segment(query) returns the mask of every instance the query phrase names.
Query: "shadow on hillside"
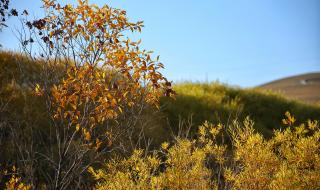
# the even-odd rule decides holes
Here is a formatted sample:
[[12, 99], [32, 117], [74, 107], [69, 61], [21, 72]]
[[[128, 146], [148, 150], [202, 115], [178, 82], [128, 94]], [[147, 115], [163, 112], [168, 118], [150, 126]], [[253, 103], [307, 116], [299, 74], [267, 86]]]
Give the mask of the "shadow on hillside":
[[[238, 119], [242, 120], [248, 116], [255, 121], [255, 129], [268, 137], [272, 134], [273, 129], [277, 129], [282, 127], [281, 122], [284, 117], [285, 112], [288, 111], [294, 115], [299, 122], [304, 122], [310, 119], [320, 120], [320, 108], [315, 106], [308, 105], [286, 99], [278, 95], [269, 93], [263, 93], [254, 89], [250, 90], [246, 90], [235, 88], [222, 86], [221, 84], [211, 84], [214, 86], [210, 93], [214, 94], [218, 94], [219, 98], [212, 98], [209, 96], [198, 96], [187, 94], [183, 92], [178, 93], [175, 101], [164, 97], [161, 102], [164, 108], [163, 111], [168, 118], [171, 127], [178, 126], [181, 117], [185, 119], [192, 115], [193, 121], [192, 134], [195, 134], [198, 126], [207, 120], [215, 124], [219, 123], [226, 124], [230, 123], [234, 119]], [[203, 85], [199, 84], [192, 84], [199, 88], [203, 88]], [[179, 86], [179, 88], [186, 88], [190, 87], [190, 83], [184, 87]], [[216, 93], [217, 85], [219, 89]], [[224, 89], [223, 93], [221, 93], [221, 89]], [[175, 128], [173, 129], [176, 131], [179, 129]]]

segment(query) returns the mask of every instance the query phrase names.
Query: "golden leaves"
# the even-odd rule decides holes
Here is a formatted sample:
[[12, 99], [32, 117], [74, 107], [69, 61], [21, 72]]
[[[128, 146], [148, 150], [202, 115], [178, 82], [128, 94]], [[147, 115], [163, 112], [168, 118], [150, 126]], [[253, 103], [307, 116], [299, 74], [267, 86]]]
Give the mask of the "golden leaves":
[[44, 90], [41, 88], [39, 84], [36, 84], [34, 91], [34, 94], [37, 96], [42, 96], [44, 94]]
[[78, 124], [80, 123], [76, 124], [76, 131], [79, 131], [80, 129], [80, 124]]
[[295, 117], [290, 114], [291, 113], [287, 111], [285, 114], [286, 118], [282, 120], [283, 124], [291, 126], [292, 125], [293, 125], [296, 120]]
[[5, 184], [5, 189], [11, 190], [15, 189], [13, 190], [28, 190], [32, 189], [32, 186], [29, 184], [23, 183], [22, 178], [18, 176], [18, 172], [15, 166], [12, 167], [12, 171], [11, 174], [12, 172], [10, 179]]
[[[89, 121], [96, 121], [100, 122], [107, 118], [114, 118], [118, 115], [115, 108], [119, 106], [118, 98], [120, 102], [121, 101], [125, 101], [126, 98], [124, 97], [122, 92], [111, 88], [111, 84], [106, 80], [111, 80], [106, 78], [105, 71], [94, 70], [89, 66], [85, 66], [78, 69], [78, 68], [73, 67], [68, 70], [67, 78], [65, 78], [61, 85], [55, 86], [51, 89], [54, 100], [54, 105], [64, 112], [64, 117], [77, 120], [77, 118], [82, 117], [83, 113], [81, 111], [86, 105], [91, 104], [95, 104], [95, 107], [92, 111], [95, 119]], [[80, 110], [80, 115], [76, 112]]]
[[[62, 80], [51, 87], [46, 86], [46, 94], [50, 100], [52, 111], [52, 118], [60, 125], [73, 130], [85, 140], [97, 145], [97, 150], [101, 145], [101, 139], [107, 139], [111, 147], [112, 140], [105, 136], [98, 141], [96, 131], [100, 130], [105, 123], [111, 121], [117, 123], [120, 114], [124, 114], [135, 105], [137, 101], [143, 101], [157, 106], [161, 95], [172, 96], [174, 92], [169, 81], [158, 71], [164, 66], [159, 61], [159, 56], [154, 59], [151, 51], [140, 50], [141, 41], [133, 41], [125, 36], [127, 31], [140, 32], [143, 26], [143, 21], [130, 22], [124, 10], [111, 8], [107, 5], [99, 6], [92, 4], [87, 0], [79, 0], [77, 5], [69, 4], [62, 6], [54, 0], [43, 0], [47, 15], [41, 19], [26, 23], [29, 28], [38, 39], [43, 39], [38, 43], [44, 43], [49, 55], [53, 53], [68, 55], [72, 55], [72, 61], [66, 64], [66, 73]], [[34, 91], [36, 95], [43, 95], [43, 89], [37, 84]], [[110, 129], [106, 128], [102, 130], [102, 134]]]
[[161, 144], [161, 148], [164, 150], [167, 150], [169, 146], [169, 143], [165, 142]]
[[45, 8], [49, 8], [55, 5], [55, 0], [42, 0], [43, 4]]
[[[50, 48], [55, 48], [53, 41], [57, 42], [61, 41], [63, 49], [71, 46], [79, 51], [79, 57], [85, 58], [94, 62], [87, 63], [95, 67], [99, 65], [103, 67], [113, 68], [119, 71], [130, 80], [135, 83], [146, 82], [148, 88], [153, 88], [148, 96], [147, 102], [156, 103], [160, 95], [172, 96], [174, 93], [166, 78], [157, 70], [163, 68], [163, 64], [159, 62], [159, 55], [154, 62], [151, 57], [152, 51], [139, 50], [139, 46], [142, 41], [134, 42], [129, 39], [123, 40], [123, 31], [130, 29], [132, 31], [140, 31], [143, 26], [143, 21], [139, 21], [135, 23], [129, 22], [126, 15], [126, 11], [112, 8], [106, 5], [99, 7], [93, 4], [91, 6], [87, 0], [78, 0], [78, 5], [75, 6], [68, 4], [62, 8], [56, 1], [44, 0], [44, 7], [51, 10], [48, 16], [38, 22], [40, 30], [46, 23], [49, 36], [43, 37]], [[86, 41], [91, 43], [84, 43], [78, 46], [70, 42], [70, 40]], [[100, 56], [96, 58], [92, 58], [99, 52]]]
[[247, 118], [243, 123], [236, 121], [233, 122], [234, 127], [229, 129], [234, 131], [238, 135], [231, 135], [231, 141], [239, 143], [232, 144], [232, 148], [227, 149], [225, 144], [216, 143], [217, 135], [226, 128], [222, 125], [213, 125], [207, 122], [200, 126], [199, 132], [199, 136], [205, 138], [202, 140], [177, 139], [177, 142], [170, 147], [168, 143], [163, 143], [159, 151], [144, 157], [144, 150], [135, 150], [132, 155], [128, 158], [113, 160], [106, 163], [105, 169], [100, 169], [96, 172], [93, 168], [89, 168], [89, 172], [100, 182], [96, 187], [98, 189], [117, 189], [120, 187], [134, 189], [249, 189], [317, 189], [319, 186], [320, 175], [319, 171], [320, 167], [320, 143], [319, 128], [316, 121], [308, 121], [307, 125], [313, 129], [312, 133], [303, 133], [296, 134], [297, 131], [303, 131], [304, 124], [297, 126], [288, 127], [285, 131], [278, 130], [274, 132], [274, 136], [266, 139], [259, 134], [254, 133], [253, 126], [253, 122]]
[[316, 121], [313, 121], [309, 119], [307, 122], [307, 125], [310, 130], [317, 130], [315, 129], [319, 128], [319, 124], [318, 121], [314, 120]]
[[86, 131], [84, 133], [85, 136], [85, 140], [90, 141], [91, 140], [91, 136], [90, 132]]

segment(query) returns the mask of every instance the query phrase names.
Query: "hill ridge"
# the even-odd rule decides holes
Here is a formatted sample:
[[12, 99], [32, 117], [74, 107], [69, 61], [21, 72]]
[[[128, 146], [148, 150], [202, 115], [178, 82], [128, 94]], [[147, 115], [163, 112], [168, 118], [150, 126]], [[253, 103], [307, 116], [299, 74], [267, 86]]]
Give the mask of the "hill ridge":
[[264, 90], [270, 90], [274, 92], [279, 93], [290, 99], [292, 99], [307, 103], [312, 103], [310, 104], [319, 103], [320, 101], [320, 72], [312, 72], [308, 73], [305, 73], [274, 80], [270, 82], [261, 85], [256, 88], [266, 89]]

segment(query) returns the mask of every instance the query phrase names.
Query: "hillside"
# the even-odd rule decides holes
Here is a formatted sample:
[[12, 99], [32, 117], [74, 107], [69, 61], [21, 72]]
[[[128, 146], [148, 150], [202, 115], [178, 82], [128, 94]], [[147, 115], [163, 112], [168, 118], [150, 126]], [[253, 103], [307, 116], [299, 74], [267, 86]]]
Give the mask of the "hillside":
[[[115, 187], [125, 182], [125, 190], [129, 181], [132, 188], [137, 186], [136, 180], [131, 178], [120, 178], [119, 175], [134, 176], [145, 170], [137, 180], [143, 179], [143, 176], [153, 176], [144, 179], [157, 179], [159, 183], [167, 184], [166, 179], [178, 174], [177, 180], [191, 182], [191, 187], [198, 178], [206, 183], [211, 184], [211, 179], [223, 179], [214, 172], [208, 172], [234, 169], [234, 176], [242, 176], [243, 167], [253, 168], [258, 166], [257, 170], [261, 171], [261, 165], [266, 166], [273, 171], [287, 172], [279, 169], [275, 170], [275, 163], [268, 161], [275, 158], [279, 167], [281, 162], [287, 167], [289, 163], [295, 166], [299, 163], [311, 164], [312, 169], [304, 167], [304, 171], [295, 175], [302, 176], [306, 173], [311, 176], [316, 176], [319, 168], [314, 168], [319, 162], [318, 158], [319, 142], [319, 133], [317, 122], [305, 122], [309, 119], [320, 120], [320, 107], [289, 100], [278, 94], [257, 89], [243, 89], [218, 83], [191, 83], [185, 82], [173, 86], [178, 95], [173, 99], [162, 97], [160, 111], [154, 108], [143, 108], [141, 120], [132, 128], [130, 138], [122, 137], [119, 141], [125, 148], [129, 147], [129, 153], [115, 152], [119, 146], [114, 146], [115, 153], [108, 152], [97, 160], [97, 164], [93, 164], [84, 175], [85, 187], [96, 185], [95, 179], [116, 182]], [[46, 110], [44, 98], [34, 95], [33, 88], [41, 76], [41, 62], [34, 62], [19, 54], [7, 52], [0, 52], [0, 161], [1, 167], [8, 167], [12, 164], [19, 163], [18, 168], [24, 172], [30, 171], [29, 165], [25, 165], [25, 160], [18, 157], [21, 153], [21, 146], [29, 156], [29, 150], [42, 151], [49, 154], [59, 154], [54, 148], [60, 146], [55, 143], [56, 136], [51, 137], [50, 116]], [[291, 126], [291, 130], [278, 131], [273, 137], [273, 130], [286, 128], [281, 123], [287, 110], [297, 119], [297, 125]], [[34, 170], [48, 173], [56, 171], [49, 169], [51, 165], [46, 163], [47, 155], [43, 161], [37, 156], [38, 161]], [[89, 152], [85, 159], [89, 159], [102, 150], [90, 144], [82, 146]], [[4, 189], [7, 180], [11, 181], [0, 169], [0, 189]], [[100, 145], [107, 150], [113, 146], [106, 138]], [[249, 165], [239, 162], [238, 154], [243, 158], [252, 158]], [[34, 184], [51, 184], [40, 177]], [[72, 149], [77, 149], [79, 138], [72, 142]], [[145, 188], [138, 187], [134, 189], [148, 189], [150, 180], [145, 180]], [[186, 180], [180, 176], [190, 176], [188, 172], [197, 177]], [[143, 153], [143, 149], [147, 151], [152, 150], [158, 150], [149, 155]], [[132, 138], [138, 139], [139, 144], [130, 144]], [[287, 159], [293, 155], [301, 156], [292, 161]], [[60, 68], [54, 68], [54, 74], [64, 71]], [[311, 184], [318, 184], [318, 178], [314, 178]], [[167, 188], [160, 189], [191, 189], [193, 188]], [[309, 136], [313, 132], [305, 129], [315, 130], [314, 136]], [[287, 116], [287, 122], [293, 119]], [[172, 138], [173, 134], [181, 138]], [[99, 164], [106, 161], [106, 166]], [[168, 163], [162, 167], [161, 162]], [[259, 182], [270, 183], [260, 179]], [[194, 190], [201, 186], [196, 184]], [[207, 123], [203, 124], [207, 120], [214, 124]], [[184, 126], [191, 126], [190, 130]], [[291, 167], [289, 173], [292, 178]], [[189, 138], [184, 139], [187, 133]], [[96, 139], [92, 142], [101, 142]], [[238, 178], [243, 183], [244, 179]], [[129, 126], [125, 122], [124, 127]], [[135, 172], [132, 168], [138, 168]], [[244, 183], [250, 183], [249, 179]], [[129, 118], [123, 117], [124, 121]], [[275, 172], [274, 176], [280, 175]], [[62, 125], [65, 132], [66, 127]], [[241, 142], [234, 144], [230, 142]], [[247, 119], [248, 115], [252, 120]]]
[[[224, 84], [216, 83], [187, 83], [176, 84], [174, 87], [177, 93], [176, 100], [171, 100], [165, 99], [162, 101], [164, 109], [163, 110], [168, 118], [170, 126], [177, 126], [182, 117], [185, 119], [192, 115], [193, 126], [199, 126], [203, 121], [208, 120], [214, 123], [223, 123], [227, 124], [234, 119], [238, 119], [242, 120], [247, 116], [248, 116], [255, 121], [255, 126], [257, 130], [267, 136], [271, 135], [273, 130], [283, 126], [279, 125], [284, 117], [284, 113], [288, 111], [295, 115], [298, 121], [303, 122], [309, 119], [320, 119], [320, 107], [308, 104], [301, 103], [293, 100], [290, 100], [281, 95], [268, 91], [257, 89], [243, 89], [236, 87], [232, 87]], [[194, 133], [196, 127], [190, 132]]]
[[320, 73], [307, 73], [309, 74], [304, 74], [285, 78], [273, 81], [262, 85], [257, 88], [260, 88], [270, 90], [284, 95], [285, 97], [308, 103], [319, 103], [320, 101]]
[[[174, 88], [177, 93], [175, 100], [166, 98], [162, 98], [161, 103], [161, 110], [162, 114], [150, 113], [150, 109], [147, 113], [146, 117], [150, 117], [150, 125], [151, 130], [149, 136], [161, 139], [165, 136], [169, 136], [170, 131], [177, 132], [179, 122], [186, 121], [192, 116], [192, 127], [191, 132], [194, 133], [198, 125], [202, 123], [206, 120], [216, 123], [220, 122], [227, 123], [236, 118], [242, 119], [249, 115], [255, 121], [257, 130], [267, 135], [271, 134], [274, 128], [278, 128], [285, 112], [289, 111], [297, 117], [298, 121], [303, 122], [310, 118], [320, 120], [320, 106], [310, 105], [287, 99], [281, 95], [272, 92], [268, 92], [258, 89], [243, 89], [218, 83], [187, 83], [174, 84]], [[36, 102], [24, 102], [25, 96], [30, 96], [29, 91], [31, 86], [39, 79], [39, 63], [32, 63], [19, 54], [7, 52], [0, 52], [0, 65], [2, 69], [0, 71], [0, 106], [9, 100], [11, 101], [7, 106], [13, 116], [17, 117], [21, 117], [23, 112], [29, 104], [33, 104], [31, 113], [23, 113], [28, 116], [43, 113], [43, 110], [38, 109], [42, 106], [37, 107], [40, 100], [32, 100]], [[41, 121], [36, 121], [45, 126], [44, 116]], [[24, 75], [19, 72], [22, 68]]]

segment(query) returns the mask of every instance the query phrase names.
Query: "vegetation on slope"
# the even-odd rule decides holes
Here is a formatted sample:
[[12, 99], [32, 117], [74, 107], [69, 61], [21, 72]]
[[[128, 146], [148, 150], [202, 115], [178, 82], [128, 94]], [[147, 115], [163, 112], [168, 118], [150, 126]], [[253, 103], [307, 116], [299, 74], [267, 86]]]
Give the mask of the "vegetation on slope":
[[[89, 170], [93, 177], [93, 181], [87, 177], [87, 183], [93, 185], [97, 182], [96, 188], [120, 189], [130, 187], [134, 189], [176, 189], [196, 189], [200, 187], [207, 189], [217, 188], [222, 189], [245, 189], [311, 188], [319, 186], [319, 125], [315, 122], [308, 121], [305, 125], [294, 125], [294, 118], [287, 114], [285, 125], [280, 125], [284, 113], [289, 110], [296, 115], [298, 121], [307, 121], [307, 118], [319, 119], [319, 107], [303, 104], [288, 100], [278, 95], [264, 92], [254, 89], [242, 89], [216, 83], [207, 84], [191, 83], [184, 83], [173, 86], [178, 93], [175, 100], [162, 98], [162, 104], [164, 111], [162, 117], [167, 116], [173, 128], [178, 131], [179, 116], [185, 120], [192, 113], [194, 126], [208, 119], [214, 123], [225, 123], [216, 125], [207, 123], [198, 128], [192, 127], [193, 139], [178, 137], [170, 143], [163, 143], [161, 148], [152, 152], [136, 149], [130, 157], [117, 156], [107, 160], [106, 166], [94, 166]], [[1, 52], [0, 57], [1, 68], [0, 73], [1, 82], [0, 97], [2, 109], [1, 116], [3, 122], [22, 122], [20, 135], [32, 125], [32, 129], [42, 133], [47, 133], [48, 116], [42, 108], [44, 103], [42, 99], [33, 95], [33, 84], [39, 81], [40, 63], [33, 62], [17, 53]], [[3, 163], [7, 163], [19, 153], [14, 151], [14, 143], [5, 137], [9, 129], [2, 126], [0, 142], [1, 150], [1, 167], [6, 167]], [[20, 187], [27, 189], [33, 188], [25, 181], [23, 176], [15, 175], [17, 168], [11, 168], [12, 176], [1, 175], [7, 189]], [[161, 133], [154, 132], [148, 137], [155, 137], [160, 134], [167, 136], [171, 135], [160, 129]], [[231, 139], [231, 143], [223, 143], [222, 138], [225, 134]], [[272, 132], [272, 130], [289, 124], [285, 129]], [[254, 130], [260, 131], [269, 136], [268, 140]], [[160, 128], [165, 127], [154, 122], [152, 128]], [[250, 115], [252, 120], [245, 119], [246, 115]], [[44, 145], [40, 145], [36, 148], [42, 149]], [[24, 74], [20, 75], [23, 68]], [[157, 119], [160, 115], [154, 115]], [[242, 125], [241, 120], [245, 121]]]
[[[255, 121], [255, 129], [265, 135], [270, 137], [273, 129], [281, 128], [280, 122], [284, 113], [289, 111], [298, 117], [298, 121], [306, 121], [309, 119], [320, 119], [320, 107], [289, 100], [280, 95], [271, 92], [267, 92], [256, 89], [243, 89], [218, 83], [186, 83], [175, 84], [174, 89], [177, 93], [175, 99], [171, 99], [163, 97], [161, 101], [162, 113], [152, 114], [156, 110], [145, 110], [145, 117], [154, 117], [148, 121], [148, 125], [153, 125], [146, 132], [146, 136], [154, 139], [154, 144], [158, 144], [171, 135], [163, 130], [172, 130], [177, 135], [179, 124], [184, 120], [186, 124], [192, 115], [192, 124], [191, 135], [195, 134], [198, 125], [207, 120], [214, 123], [228, 123], [235, 119], [244, 119], [247, 115]], [[29, 109], [32, 113], [28, 113], [31, 118], [39, 118], [35, 115], [43, 115], [45, 110], [41, 110], [41, 98], [37, 97], [35, 102], [31, 101], [32, 109], [26, 107], [30, 106], [24, 101], [32, 99], [32, 91], [36, 82], [40, 81], [40, 63], [33, 62], [18, 53], [1, 51], [0, 54], [0, 64], [1, 68], [0, 75], [0, 81], [1, 85], [0, 93], [2, 106], [6, 105], [8, 113], [16, 118], [22, 117], [23, 111]], [[48, 124], [45, 117], [41, 117], [41, 126]], [[57, 68], [56, 73], [61, 72], [62, 69]]]
[[[180, 130], [176, 127], [184, 120], [186, 122], [192, 115], [192, 126], [191, 133], [196, 132], [196, 127], [206, 120], [215, 123], [227, 123], [237, 118], [242, 119], [249, 115], [255, 122], [255, 129], [265, 135], [270, 136], [273, 129], [281, 128], [280, 122], [284, 113], [289, 111], [298, 117], [298, 121], [307, 121], [307, 119], [320, 119], [320, 107], [316, 105], [310, 105], [287, 99], [281, 95], [256, 89], [243, 89], [215, 82], [211, 83], [195, 83], [186, 82], [173, 85], [174, 89], [177, 93], [175, 99], [163, 98], [161, 99], [162, 112], [157, 115], [153, 115], [154, 119], [150, 121], [150, 125], [157, 125], [156, 129], [161, 127], [173, 129], [176, 134]], [[33, 62], [18, 53], [0, 51], [0, 64], [1, 68], [0, 75], [0, 93], [2, 106], [10, 102], [10, 113], [19, 114], [15, 116], [20, 118], [24, 108], [23, 98], [22, 94], [30, 96], [35, 83], [40, 80], [40, 63]], [[158, 133], [156, 134], [149, 134], [150, 137], [157, 137], [158, 134], [166, 135], [163, 130], [158, 129], [149, 133]], [[44, 113], [43, 110], [38, 110], [42, 106], [36, 106], [38, 103], [33, 103], [36, 114]], [[57, 69], [56, 73], [62, 70]], [[161, 140], [155, 140], [159, 143]]]
[[175, 100], [165, 99], [167, 98], [162, 99], [163, 109], [164, 112], [168, 118], [170, 126], [176, 131], [181, 117], [185, 119], [192, 116], [194, 126], [192, 132], [196, 132], [196, 126], [200, 125], [203, 121], [208, 120], [214, 123], [227, 123], [237, 118], [242, 119], [249, 115], [255, 122], [255, 129], [268, 137], [272, 134], [272, 130], [281, 128], [280, 122], [283, 114], [287, 111], [289, 111], [298, 117], [298, 121], [306, 121], [309, 119], [320, 119], [320, 107], [306, 104], [287, 99], [280, 95], [271, 92], [267, 92], [256, 89], [243, 89], [218, 83], [192, 83], [187, 82], [174, 85], [174, 90], [176, 91], [177, 95]]
[[[243, 116], [248, 115], [259, 122], [256, 128], [268, 137], [272, 128], [279, 128], [275, 124], [284, 112], [288, 110], [298, 115], [298, 119], [318, 117], [319, 108], [290, 102], [278, 96], [271, 96], [250, 90], [242, 90], [218, 84], [180, 84], [175, 87], [179, 92], [175, 101], [163, 98], [162, 104], [171, 124], [178, 127], [173, 129], [179, 134], [171, 139], [170, 143], [163, 143], [160, 150], [156, 145], [150, 150], [149, 138], [157, 139], [159, 144], [161, 138], [168, 138], [171, 134], [164, 132], [165, 124], [158, 122], [163, 115], [155, 111], [162, 95], [169, 97], [175, 94], [170, 83], [159, 71], [164, 65], [157, 59], [153, 59], [150, 51], [140, 50], [140, 42], [133, 42], [124, 36], [129, 31], [141, 31], [144, 22], [130, 22], [126, 16], [126, 11], [112, 8], [106, 5], [99, 7], [91, 4], [86, 0], [79, 0], [77, 5], [61, 5], [53, 0], [43, 0], [43, 7], [47, 10], [44, 18], [29, 21], [27, 12], [22, 12], [26, 35], [20, 35], [22, 48], [28, 57], [13, 53], [1, 52], [0, 57], [0, 133], [0, 189], [90, 189], [94, 188], [111, 189], [197, 189], [271, 189], [314, 188], [319, 186], [319, 126], [317, 122], [309, 120], [306, 124], [294, 125], [296, 119], [287, 112], [283, 123], [288, 127], [284, 130], [278, 130], [268, 139], [259, 134], [254, 133], [253, 122]], [[218, 125], [213, 125], [207, 122], [201, 126], [197, 135], [195, 127], [191, 128], [192, 137], [188, 139], [189, 129], [181, 127], [177, 117], [186, 118], [193, 113], [195, 124], [211, 118]], [[155, 119], [153, 123], [146, 122], [151, 118]], [[243, 125], [238, 122], [243, 119]]]
[[[205, 123], [199, 127], [197, 138], [194, 140], [183, 138], [177, 138], [174, 144], [163, 143], [161, 149], [148, 156], [143, 155], [143, 150], [136, 150], [131, 157], [124, 159], [115, 159], [107, 162], [104, 168], [95, 170], [91, 167], [90, 171], [98, 181], [96, 189], [194, 189], [239, 189], [262, 190], [295, 189], [317, 189], [320, 185], [320, 134], [318, 122], [313, 121], [309, 121], [305, 124], [295, 125], [293, 117], [287, 112], [284, 122], [290, 126], [284, 130], [276, 130], [271, 139], [266, 139], [260, 134], [255, 132], [253, 128], [254, 124], [249, 118], [245, 119], [243, 123], [235, 121], [230, 126], [217, 125], [213, 125], [209, 123]], [[221, 141], [221, 136], [227, 129], [232, 141], [231, 147]]]

